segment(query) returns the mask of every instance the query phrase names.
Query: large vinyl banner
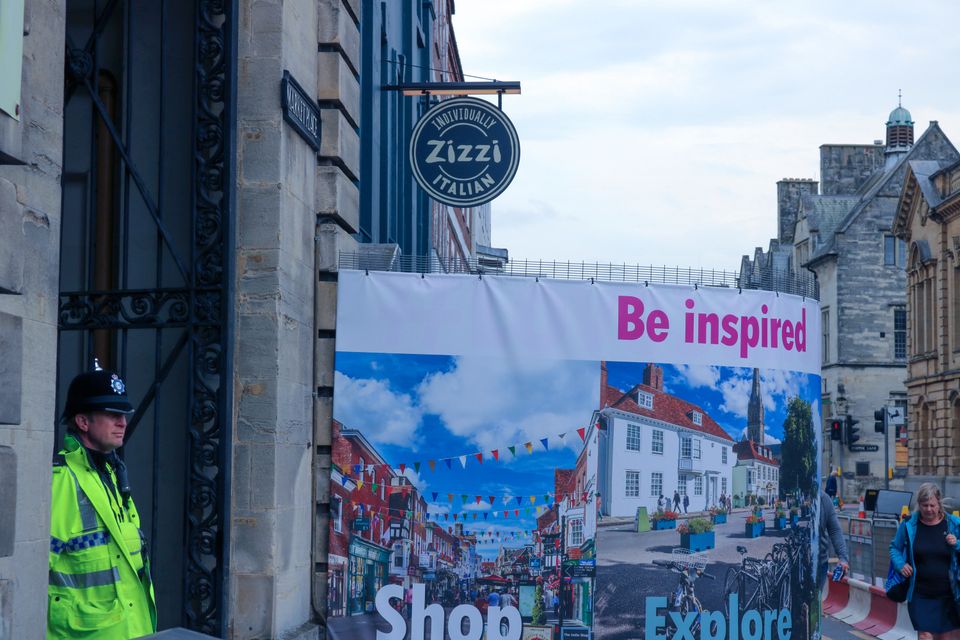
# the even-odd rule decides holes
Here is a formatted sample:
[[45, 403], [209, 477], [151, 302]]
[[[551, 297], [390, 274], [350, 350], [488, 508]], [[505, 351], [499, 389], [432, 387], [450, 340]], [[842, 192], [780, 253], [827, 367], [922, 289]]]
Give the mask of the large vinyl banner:
[[378, 640], [562, 638], [728, 640], [818, 639], [819, 589], [825, 558], [818, 557], [820, 398], [820, 315], [817, 301], [781, 294], [736, 289], [459, 275], [431, 275], [343, 271], [339, 278], [329, 549], [329, 628], [333, 638]]

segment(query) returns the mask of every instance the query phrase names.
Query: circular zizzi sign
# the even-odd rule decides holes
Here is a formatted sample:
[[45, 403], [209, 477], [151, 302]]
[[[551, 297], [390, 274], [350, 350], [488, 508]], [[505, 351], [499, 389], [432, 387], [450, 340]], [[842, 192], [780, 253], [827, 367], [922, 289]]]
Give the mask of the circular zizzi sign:
[[472, 207], [491, 201], [505, 190], [516, 174], [520, 152], [518, 136], [512, 123], [500, 109], [490, 103], [476, 98], [465, 97], [446, 100], [434, 106], [421, 117], [414, 128], [409, 150], [410, 162], [416, 180], [429, 196], [438, 201], [457, 207]]

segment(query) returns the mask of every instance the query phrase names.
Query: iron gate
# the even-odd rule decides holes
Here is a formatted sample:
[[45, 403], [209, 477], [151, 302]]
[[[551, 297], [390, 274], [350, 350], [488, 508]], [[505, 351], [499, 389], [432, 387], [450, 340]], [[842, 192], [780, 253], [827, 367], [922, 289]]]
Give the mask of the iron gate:
[[162, 627], [181, 626], [220, 636], [226, 632], [232, 384], [232, 289], [236, 82], [237, 0], [67, 0], [63, 201], [59, 319], [59, 406], [72, 375], [89, 368], [94, 356], [122, 373], [136, 408], [123, 450], [149, 542]]

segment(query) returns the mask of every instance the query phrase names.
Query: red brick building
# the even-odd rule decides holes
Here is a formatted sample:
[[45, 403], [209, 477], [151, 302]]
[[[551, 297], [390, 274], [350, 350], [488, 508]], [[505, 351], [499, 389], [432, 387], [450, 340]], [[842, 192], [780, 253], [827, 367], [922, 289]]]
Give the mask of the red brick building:
[[342, 584], [332, 584], [331, 589], [343, 588], [346, 614], [352, 615], [372, 612], [376, 592], [388, 579], [391, 550], [387, 545], [390, 536], [389, 487], [396, 481], [397, 475], [360, 431], [345, 428], [337, 421], [332, 422], [332, 465], [339, 490], [331, 489], [332, 495], [341, 498], [338, 516], [341, 529], [331, 540], [331, 555], [336, 547], [341, 558], [346, 538], [346, 569], [341, 565], [335, 568], [331, 565], [331, 573], [337, 569]]

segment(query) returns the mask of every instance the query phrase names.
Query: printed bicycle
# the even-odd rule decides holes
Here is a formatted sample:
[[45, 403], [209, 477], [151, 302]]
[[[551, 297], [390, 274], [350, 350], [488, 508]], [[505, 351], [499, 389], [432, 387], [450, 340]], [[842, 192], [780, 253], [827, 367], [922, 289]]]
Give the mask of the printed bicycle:
[[659, 566], [667, 568], [679, 576], [678, 584], [674, 590], [666, 618], [665, 637], [672, 638], [678, 629], [674, 617], [670, 615], [671, 611], [676, 612], [680, 618], [686, 617], [689, 613], [694, 612], [696, 617], [689, 629], [693, 637], [698, 637], [701, 624], [701, 614], [703, 607], [695, 591], [695, 581], [701, 577], [713, 580], [716, 577], [704, 571], [707, 562], [704, 554], [692, 553], [688, 549], [678, 548], [673, 550], [673, 558], [669, 560], [653, 560], [653, 564]]

